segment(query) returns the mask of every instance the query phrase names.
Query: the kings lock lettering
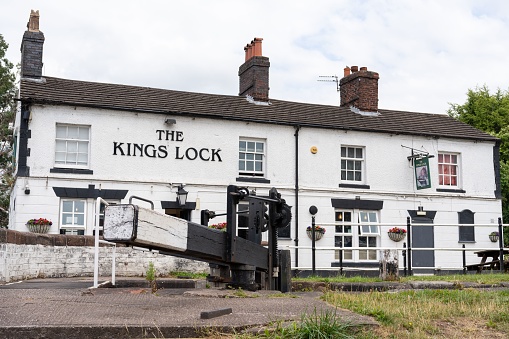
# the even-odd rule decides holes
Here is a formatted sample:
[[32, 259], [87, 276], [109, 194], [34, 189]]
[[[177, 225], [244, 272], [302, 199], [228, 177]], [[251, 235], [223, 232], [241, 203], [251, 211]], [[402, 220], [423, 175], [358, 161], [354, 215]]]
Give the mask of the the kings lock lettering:
[[[183, 148], [176, 146], [173, 153], [170, 151], [166, 145], [143, 144], [113, 141], [113, 155], [156, 158], [167, 158], [172, 153], [175, 159], [181, 160], [186, 159], [190, 160], [215, 161], [222, 162], [221, 155], [220, 156], [221, 149], [207, 148], [197, 148], [193, 147]], [[156, 130], [156, 134], [159, 141], [169, 141], [180, 142], [184, 141], [184, 135], [182, 131]]]

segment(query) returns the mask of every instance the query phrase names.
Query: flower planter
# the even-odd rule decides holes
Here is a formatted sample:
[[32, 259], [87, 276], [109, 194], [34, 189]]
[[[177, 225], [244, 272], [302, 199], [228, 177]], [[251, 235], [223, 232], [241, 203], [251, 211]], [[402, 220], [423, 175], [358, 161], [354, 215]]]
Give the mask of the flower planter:
[[47, 224], [40, 224], [36, 225], [30, 224], [26, 224], [26, 225], [30, 232], [35, 233], [48, 233], [49, 229], [50, 229], [51, 225]]
[[402, 241], [405, 238], [406, 234], [407, 233], [400, 233], [388, 232], [388, 235], [390, 239], [396, 242]]
[[[324, 233], [320, 232], [315, 229], [315, 241], [318, 240], [319, 240], [323, 237]], [[312, 231], [310, 230], [306, 230], [307, 235], [311, 240], [312, 238]]]
[[499, 240], [499, 236], [497, 235], [489, 235], [489, 238], [491, 242], [497, 242]]

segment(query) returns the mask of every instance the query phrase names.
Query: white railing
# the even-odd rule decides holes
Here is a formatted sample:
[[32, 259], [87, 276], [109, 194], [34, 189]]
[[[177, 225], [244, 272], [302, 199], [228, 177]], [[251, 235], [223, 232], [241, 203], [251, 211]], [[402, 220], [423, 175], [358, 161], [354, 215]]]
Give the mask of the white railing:
[[[408, 254], [410, 251], [440, 251], [463, 252], [463, 253], [490, 250], [500, 250], [500, 242], [496, 242], [493, 247], [428, 247], [424, 248], [411, 246], [411, 240], [407, 239], [408, 246], [402, 247], [349, 247], [323, 246], [319, 247], [311, 245], [305, 246], [300, 245], [298, 246], [291, 245], [283, 246], [289, 249], [300, 249], [311, 250], [313, 256], [315, 251], [347, 251], [394, 250]], [[503, 239], [503, 228], [509, 226], [509, 224], [447, 224], [427, 223], [423, 224], [419, 223], [372, 223], [368, 222], [358, 223], [324, 223], [314, 222], [321, 227], [349, 226], [354, 227], [375, 225], [379, 227], [377, 234], [366, 234], [366, 236], [371, 236], [375, 235], [380, 236], [382, 226], [403, 228], [408, 231], [407, 227], [410, 227], [410, 234], [412, 227], [417, 226], [452, 227], [467, 226], [496, 228], [499, 233], [499, 239]], [[351, 267], [356, 263], [363, 264], [369, 262], [377, 262], [375, 261], [368, 261], [356, 262], [348, 260], [348, 270], [378, 270], [378, 268], [362, 267]], [[337, 267], [318, 267], [298, 266], [291, 269], [304, 270], [314, 269], [321, 270], [329, 270], [337, 268], [342, 270], [343, 266]], [[458, 269], [458, 267], [446, 267], [442, 266], [438, 267], [413, 267], [409, 265], [408, 269], [411, 271], [413, 268], [442, 270], [447, 269]], [[354, 233], [341, 233], [342, 236], [354, 236]], [[507, 246], [501, 250], [508, 250]], [[340, 264], [344, 261], [340, 259]], [[404, 268], [407, 269], [406, 264]]]
[[101, 203], [105, 205], [110, 205], [106, 201], [99, 197], [98, 196], [96, 203], [95, 233], [95, 240], [94, 263], [94, 283], [93, 288], [97, 288], [99, 286], [98, 282], [99, 270], [99, 245], [100, 243], [109, 245], [113, 246], [112, 253], [111, 283], [113, 285], [115, 285], [115, 263], [116, 247], [116, 243], [114, 243], [99, 239], [100, 223], [100, 211]]

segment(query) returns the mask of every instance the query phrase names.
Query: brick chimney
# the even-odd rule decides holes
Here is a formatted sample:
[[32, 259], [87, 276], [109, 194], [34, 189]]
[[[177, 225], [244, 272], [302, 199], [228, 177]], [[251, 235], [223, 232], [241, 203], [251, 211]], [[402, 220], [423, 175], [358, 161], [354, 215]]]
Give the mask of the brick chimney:
[[347, 67], [344, 70], [344, 76], [340, 81], [340, 95], [341, 101], [340, 106], [351, 106], [355, 107], [361, 111], [368, 112], [377, 112], [378, 108], [378, 87], [379, 73], [368, 71], [366, 66], [359, 69], [357, 66], [352, 66], [351, 68]]
[[245, 52], [245, 62], [239, 68], [239, 95], [244, 96], [249, 95], [256, 101], [268, 102], [269, 98], [269, 69], [270, 65], [269, 58], [262, 56], [262, 38], [255, 38], [244, 48]]
[[21, 78], [42, 78], [42, 70], [43, 64], [42, 60], [44, 39], [45, 40], [43, 32], [39, 31], [39, 11], [31, 10], [29, 21], [27, 25], [28, 30], [24, 32], [21, 48]]

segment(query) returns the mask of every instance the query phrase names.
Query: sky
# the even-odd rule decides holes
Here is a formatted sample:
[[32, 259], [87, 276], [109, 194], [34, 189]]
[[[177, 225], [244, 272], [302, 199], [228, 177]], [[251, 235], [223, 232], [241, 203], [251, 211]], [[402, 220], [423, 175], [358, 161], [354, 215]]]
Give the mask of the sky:
[[140, 1], [94, 0], [80, 1], [58, 0], [0, 0], [0, 32], [9, 45], [6, 57], [13, 63], [19, 63], [21, 41], [32, 8], [40, 12], [40, 30], [45, 34], [43, 75], [70, 79], [227, 95], [239, 95], [238, 68], [244, 61], [244, 47], [255, 37], [263, 38], [262, 53], [270, 59], [270, 98], [284, 100], [329, 105], [339, 105], [339, 96], [335, 82], [319, 82], [321, 76], [342, 76], [345, 66], [363, 66], [379, 74], [379, 108], [386, 109], [445, 114], [451, 103], [464, 104], [467, 90], [486, 85], [491, 91], [509, 89], [509, 1], [503, 0], [329, 0], [304, 1], [300, 0], [152, 0]]

